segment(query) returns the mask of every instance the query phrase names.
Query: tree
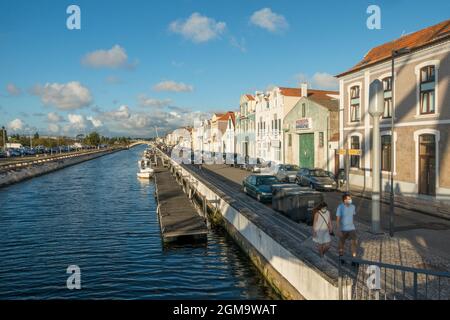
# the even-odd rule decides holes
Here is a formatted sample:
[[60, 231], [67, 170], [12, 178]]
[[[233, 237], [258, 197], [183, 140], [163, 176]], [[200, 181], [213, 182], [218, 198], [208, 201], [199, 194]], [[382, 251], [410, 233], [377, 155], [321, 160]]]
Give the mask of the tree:
[[8, 142], [8, 138], [6, 129], [3, 126], [0, 131], [0, 142], [2, 145], [4, 149], [5, 147], [5, 145], [4, 144]]
[[37, 131], [34, 135], [33, 139], [39, 139], [39, 137], [40, 137], [38, 132]]
[[86, 136], [85, 140], [85, 144], [95, 146], [99, 145], [101, 141], [100, 139], [100, 135], [96, 132], [93, 132]]

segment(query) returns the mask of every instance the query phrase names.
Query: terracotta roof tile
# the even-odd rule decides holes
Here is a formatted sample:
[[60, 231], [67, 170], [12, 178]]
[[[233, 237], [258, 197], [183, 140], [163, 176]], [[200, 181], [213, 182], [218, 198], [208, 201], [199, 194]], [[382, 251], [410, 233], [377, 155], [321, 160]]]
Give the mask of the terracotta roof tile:
[[374, 48], [369, 51], [364, 58], [364, 59], [352, 68], [343, 73], [340, 74], [336, 77], [340, 77], [353, 72], [386, 60], [391, 58], [392, 51], [404, 48], [414, 49], [418, 49], [445, 39], [450, 39], [450, 20], [447, 20], [438, 24], [404, 36], [393, 41], [384, 44]]
[[249, 94], [246, 94], [247, 99], [251, 101], [254, 101], [255, 100], [253, 96]]
[[[301, 97], [301, 89], [299, 88], [293, 88], [281, 87], [279, 88], [281, 93], [282, 94], [286, 96]], [[327, 97], [328, 94], [338, 95], [340, 93], [336, 91], [324, 90], [308, 89], [308, 97], [312, 95], [322, 95], [326, 97]]]

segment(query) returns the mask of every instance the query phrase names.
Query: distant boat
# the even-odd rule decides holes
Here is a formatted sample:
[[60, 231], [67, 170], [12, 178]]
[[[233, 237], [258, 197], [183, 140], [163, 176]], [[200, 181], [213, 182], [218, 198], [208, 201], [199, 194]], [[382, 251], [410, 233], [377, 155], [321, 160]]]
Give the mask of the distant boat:
[[137, 174], [138, 178], [145, 179], [149, 179], [153, 176], [154, 172], [154, 170], [155, 169], [151, 168], [151, 161], [148, 159], [142, 158], [142, 159], [138, 161], [139, 170], [140, 170]]

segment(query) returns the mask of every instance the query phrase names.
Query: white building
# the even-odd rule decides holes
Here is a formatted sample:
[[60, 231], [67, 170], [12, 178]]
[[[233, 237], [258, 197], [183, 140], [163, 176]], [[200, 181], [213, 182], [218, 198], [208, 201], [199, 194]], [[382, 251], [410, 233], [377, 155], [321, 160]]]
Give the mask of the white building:
[[241, 95], [240, 102], [240, 109], [236, 118], [236, 152], [244, 157], [257, 158], [256, 149], [256, 137], [255, 133], [256, 129], [256, 121], [255, 117], [256, 107], [256, 101], [255, 97], [249, 94]]
[[236, 145], [235, 124], [235, 113], [233, 112], [228, 112], [225, 116], [226, 122], [227, 120], [227, 125], [224, 133], [222, 136], [222, 152], [227, 154], [228, 155], [233, 155], [236, 151]]
[[267, 161], [284, 162], [282, 149], [283, 137], [283, 121], [284, 117], [297, 103], [300, 99], [301, 95], [301, 88], [274, 87], [273, 89], [265, 93], [259, 92], [255, 92], [256, 108], [255, 116], [256, 126], [256, 156]]

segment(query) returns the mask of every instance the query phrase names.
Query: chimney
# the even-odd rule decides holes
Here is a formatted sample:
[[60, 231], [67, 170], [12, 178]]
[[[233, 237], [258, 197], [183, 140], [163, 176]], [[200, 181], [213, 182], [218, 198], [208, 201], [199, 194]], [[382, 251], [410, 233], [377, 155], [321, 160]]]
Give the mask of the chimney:
[[308, 90], [307, 85], [307, 83], [305, 82], [303, 83], [301, 83], [301, 97], [307, 97]]

